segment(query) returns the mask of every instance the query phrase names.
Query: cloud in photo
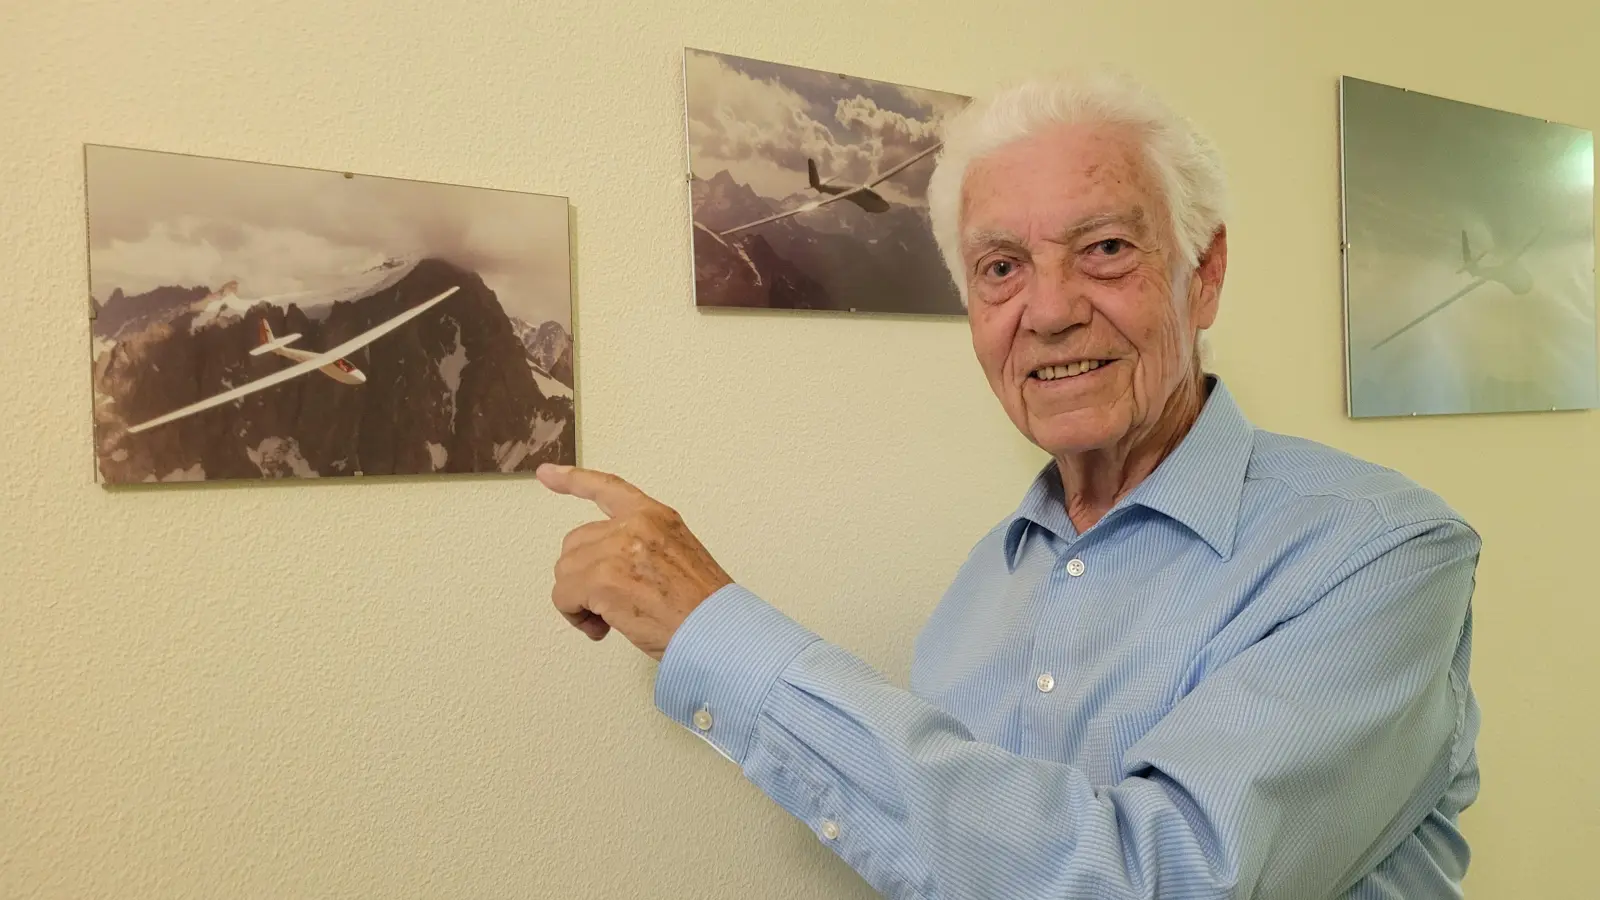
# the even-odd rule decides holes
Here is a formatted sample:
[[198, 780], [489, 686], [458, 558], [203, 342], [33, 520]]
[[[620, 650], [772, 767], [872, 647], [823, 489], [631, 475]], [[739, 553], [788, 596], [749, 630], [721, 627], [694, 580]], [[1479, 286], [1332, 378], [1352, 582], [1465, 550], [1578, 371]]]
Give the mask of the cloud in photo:
[[[843, 184], [860, 183], [937, 142], [940, 123], [968, 102], [965, 97], [799, 68], [690, 50], [686, 55], [688, 130], [693, 174], [706, 179], [723, 170], [767, 199], [781, 199], [807, 188], [806, 159], [815, 159], [823, 177]], [[932, 160], [880, 185], [878, 191], [894, 202], [922, 206]]]
[[163, 285], [218, 287], [228, 281], [237, 281], [245, 299], [330, 286], [394, 257], [436, 256], [479, 272], [510, 314], [534, 323], [553, 319], [571, 328], [566, 202], [550, 196], [358, 175], [347, 180], [341, 173], [118, 148], [91, 147], [87, 151], [92, 293], [103, 302], [117, 287], [130, 296]]

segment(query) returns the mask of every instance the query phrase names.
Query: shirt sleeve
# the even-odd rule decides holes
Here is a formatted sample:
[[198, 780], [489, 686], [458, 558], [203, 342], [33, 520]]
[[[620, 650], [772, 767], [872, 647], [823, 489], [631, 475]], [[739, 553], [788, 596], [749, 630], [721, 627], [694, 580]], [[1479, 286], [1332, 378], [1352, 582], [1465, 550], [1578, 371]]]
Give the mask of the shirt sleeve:
[[799, 625], [740, 585], [724, 588], [699, 607], [672, 639], [657, 675], [657, 708], [710, 742], [772, 799], [803, 822], [880, 893], [895, 900], [1123, 898], [1305, 898], [1337, 895], [1378, 862], [1430, 812], [1463, 760], [1466, 639], [1479, 541], [1469, 527], [1454, 521], [1421, 523], [1385, 533], [1348, 557], [1300, 612], [1203, 679], [1130, 747], [1121, 782], [1096, 786], [1070, 764], [1016, 755], [975, 739], [954, 717], [890, 683], [862, 661]]

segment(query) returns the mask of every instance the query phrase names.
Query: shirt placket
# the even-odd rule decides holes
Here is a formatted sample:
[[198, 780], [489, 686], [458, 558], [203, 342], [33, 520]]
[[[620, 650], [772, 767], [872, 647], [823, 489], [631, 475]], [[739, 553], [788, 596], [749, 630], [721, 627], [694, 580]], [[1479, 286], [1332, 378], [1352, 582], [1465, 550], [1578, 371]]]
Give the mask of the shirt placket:
[[1036, 604], [1027, 676], [1031, 680], [1023, 688], [1029, 696], [1022, 706], [1026, 719], [1024, 734], [1030, 755], [1059, 759], [1065, 749], [1073, 693], [1073, 635], [1083, 611], [1088, 585], [1085, 578], [1089, 569], [1086, 558], [1094, 540], [1086, 536], [1071, 541], [1055, 538], [1050, 546], [1057, 560], [1040, 587], [1040, 601]]

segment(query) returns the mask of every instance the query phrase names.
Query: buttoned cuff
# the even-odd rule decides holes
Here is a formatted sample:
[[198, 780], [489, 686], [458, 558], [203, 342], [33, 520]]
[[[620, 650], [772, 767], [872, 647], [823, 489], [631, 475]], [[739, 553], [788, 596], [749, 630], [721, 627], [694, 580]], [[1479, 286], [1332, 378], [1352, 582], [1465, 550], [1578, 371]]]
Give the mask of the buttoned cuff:
[[735, 584], [719, 589], [698, 606], [676, 631], [664, 652], [655, 684], [655, 703], [661, 712], [709, 742], [734, 763], [743, 765], [757, 717], [773, 684], [798, 653], [821, 638], [744, 588]]

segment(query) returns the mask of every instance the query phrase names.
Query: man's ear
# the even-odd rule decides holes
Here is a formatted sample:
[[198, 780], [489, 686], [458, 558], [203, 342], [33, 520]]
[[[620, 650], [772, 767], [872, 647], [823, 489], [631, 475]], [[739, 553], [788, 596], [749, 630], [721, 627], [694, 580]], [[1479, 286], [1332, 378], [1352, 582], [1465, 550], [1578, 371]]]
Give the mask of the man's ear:
[[1210, 328], [1217, 318], [1220, 302], [1220, 296], [1226, 272], [1227, 262], [1227, 232], [1225, 223], [1217, 228], [1209, 245], [1202, 251], [1196, 271], [1189, 284], [1189, 309], [1191, 326], [1202, 330]]

